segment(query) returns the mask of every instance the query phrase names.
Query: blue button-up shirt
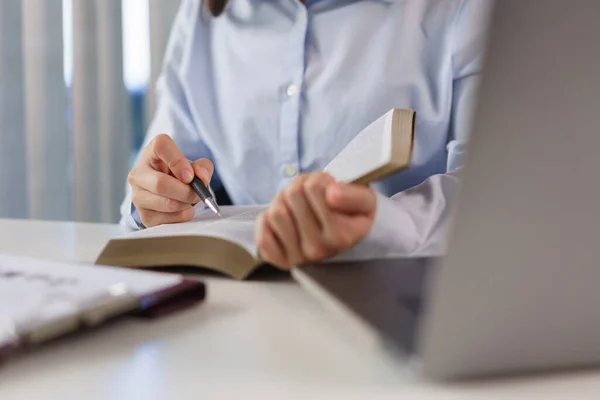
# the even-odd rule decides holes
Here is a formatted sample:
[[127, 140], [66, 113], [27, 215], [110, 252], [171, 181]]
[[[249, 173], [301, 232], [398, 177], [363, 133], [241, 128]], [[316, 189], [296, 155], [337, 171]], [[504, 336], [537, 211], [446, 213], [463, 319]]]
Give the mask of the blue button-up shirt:
[[[184, 0], [174, 23], [161, 75], [157, 85], [159, 103], [145, 143], [159, 133], [170, 134], [188, 159], [210, 158], [216, 166], [213, 189], [223, 185], [235, 205], [267, 203], [300, 172], [320, 170], [364, 127], [392, 108], [412, 108], [418, 113], [412, 167], [375, 186], [386, 197], [414, 187], [433, 175], [446, 173], [459, 165], [468, 128], [485, 37], [484, 33], [490, 0], [309, 0], [305, 3], [295, 0], [231, 0], [224, 14], [214, 19], [201, 6], [201, 0]], [[429, 198], [396, 216], [398, 223], [407, 217], [419, 232], [400, 234], [420, 237], [401, 239], [412, 241], [414, 247], [430, 236], [443, 212], [438, 200]], [[123, 224], [134, 227], [129, 193], [123, 204]], [[414, 203], [421, 196], [422, 188], [409, 201]], [[427, 217], [426, 227], [420, 220]]]

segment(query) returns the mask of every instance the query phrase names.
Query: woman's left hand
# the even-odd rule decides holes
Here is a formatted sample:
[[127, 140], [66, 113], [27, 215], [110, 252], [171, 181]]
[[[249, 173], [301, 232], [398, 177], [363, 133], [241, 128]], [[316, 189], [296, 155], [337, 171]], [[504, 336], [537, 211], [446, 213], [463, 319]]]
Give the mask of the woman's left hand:
[[331, 257], [351, 247], [365, 237], [371, 228], [374, 219], [376, 207], [376, 195], [369, 187], [336, 182], [333, 177], [325, 173], [317, 172], [299, 176], [283, 191], [279, 193], [269, 207], [258, 219], [256, 236], [259, 252], [263, 260], [282, 269], [288, 269], [295, 265]]

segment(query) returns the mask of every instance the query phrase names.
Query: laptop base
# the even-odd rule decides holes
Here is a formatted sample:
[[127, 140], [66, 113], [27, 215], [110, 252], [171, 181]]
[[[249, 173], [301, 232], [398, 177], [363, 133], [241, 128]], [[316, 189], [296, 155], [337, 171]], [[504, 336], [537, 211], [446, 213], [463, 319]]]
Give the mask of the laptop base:
[[380, 339], [384, 343], [390, 343], [397, 346], [406, 354], [415, 354], [416, 348], [417, 326], [422, 313], [426, 278], [437, 258], [395, 258], [379, 260], [303, 265], [295, 268], [292, 273], [298, 282], [314, 295], [338, 310], [344, 312], [346, 316], [357, 320], [365, 328]]

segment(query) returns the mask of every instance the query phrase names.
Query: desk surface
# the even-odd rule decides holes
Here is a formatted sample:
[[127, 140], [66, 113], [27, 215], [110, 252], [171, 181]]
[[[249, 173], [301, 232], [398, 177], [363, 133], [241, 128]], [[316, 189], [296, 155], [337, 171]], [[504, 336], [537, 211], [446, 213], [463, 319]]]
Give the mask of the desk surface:
[[[0, 368], [0, 399], [127, 400], [244, 397], [278, 398], [413, 399], [463, 399], [488, 397], [506, 399], [600, 397], [600, 370], [514, 379], [444, 385], [423, 381], [401, 360], [378, 348], [369, 347], [355, 339], [294, 282], [288, 279], [239, 282], [212, 276], [203, 278], [208, 284], [208, 300], [200, 306], [157, 321], [124, 320], [90, 333], [68, 339], [15, 359]], [[118, 226], [30, 221], [0, 220], [0, 253], [31, 256], [54, 260], [92, 262], [108, 239], [119, 234]]]

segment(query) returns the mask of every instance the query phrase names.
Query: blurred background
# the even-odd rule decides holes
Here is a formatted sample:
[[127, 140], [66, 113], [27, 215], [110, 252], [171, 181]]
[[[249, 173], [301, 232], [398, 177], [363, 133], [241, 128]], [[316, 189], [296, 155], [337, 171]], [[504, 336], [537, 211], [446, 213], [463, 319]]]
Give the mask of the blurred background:
[[139, 149], [155, 104], [153, 86], [159, 72], [171, 25], [179, 5], [179, 0], [0, 0], [0, 218], [29, 218], [51, 220], [72, 220], [86, 222], [118, 222], [119, 207], [124, 195], [126, 178]]

